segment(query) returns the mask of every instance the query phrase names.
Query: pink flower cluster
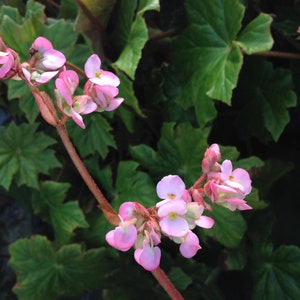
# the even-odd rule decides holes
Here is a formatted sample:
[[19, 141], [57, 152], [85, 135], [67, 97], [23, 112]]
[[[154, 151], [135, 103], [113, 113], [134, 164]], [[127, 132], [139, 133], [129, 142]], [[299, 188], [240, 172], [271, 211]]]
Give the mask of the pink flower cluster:
[[237, 209], [240, 210], [247, 210], [251, 208], [244, 199], [251, 191], [252, 187], [250, 177], [248, 172], [240, 168], [233, 170], [232, 162], [229, 160], [224, 160], [222, 164], [217, 163], [221, 160], [220, 150], [218, 144], [213, 144], [207, 149], [202, 162], [202, 168], [207, 177], [207, 181], [203, 189], [205, 195], [210, 198], [212, 202], [228, 208], [233, 211]]
[[[18, 80], [24, 80], [32, 89], [34, 97], [38, 100], [44, 99], [34, 87], [39, 86], [48, 82], [56, 76], [58, 76], [55, 83], [55, 90], [56, 100], [58, 108], [63, 115], [70, 117], [81, 127], [86, 128], [81, 115], [90, 113], [96, 111], [98, 112], [115, 110], [125, 99], [116, 97], [119, 92], [117, 87], [120, 83], [119, 78], [111, 72], [102, 70], [100, 58], [95, 54], [91, 55], [88, 59], [85, 65], [85, 72], [88, 79], [84, 87], [84, 95], [74, 95], [75, 91], [79, 84], [79, 78], [76, 72], [72, 70], [66, 70], [65, 66], [66, 60], [65, 56], [59, 51], [54, 49], [52, 43], [44, 37], [38, 37], [32, 45], [29, 52], [30, 56], [27, 62], [20, 64], [19, 57], [12, 49], [8, 48], [0, 37], [0, 78], [10, 78]], [[46, 119], [55, 119], [47, 113], [45, 113]], [[43, 101], [39, 101], [39, 107], [43, 105]], [[50, 111], [48, 102], [46, 111]], [[51, 108], [52, 114], [54, 113], [54, 109]]]
[[80, 127], [85, 128], [81, 114], [88, 114], [95, 111], [101, 112], [102, 111], [111, 111], [116, 109], [125, 100], [122, 98], [115, 98], [119, 91], [117, 87], [120, 83], [119, 78], [111, 72], [102, 70], [100, 58], [95, 54], [90, 56], [85, 64], [85, 72], [88, 79], [84, 87], [84, 94], [75, 96], [74, 93], [79, 83], [79, 78], [76, 72], [64, 69], [59, 75], [55, 82], [56, 87], [55, 92], [57, 101], [57, 105], [61, 112], [68, 116], [72, 117], [73, 119]]
[[119, 209], [119, 214], [120, 222], [119, 226], [107, 233], [106, 240], [111, 246], [121, 251], [127, 251], [134, 246], [134, 257], [137, 263], [145, 269], [150, 271], [154, 270], [159, 266], [161, 257], [161, 251], [158, 245], [160, 244], [162, 234], [180, 245], [179, 250], [182, 255], [187, 258], [193, 257], [201, 247], [197, 236], [192, 230], [197, 226], [208, 229], [213, 227], [214, 223], [213, 219], [207, 216], [203, 215], [205, 209], [211, 210], [211, 205], [205, 201], [209, 199], [212, 202], [233, 210], [237, 209], [242, 210], [251, 209], [244, 199], [246, 195], [251, 192], [251, 180], [248, 173], [244, 170], [239, 168], [232, 171], [232, 162], [226, 159], [221, 165], [218, 163], [221, 159], [220, 149], [217, 144], [213, 144], [207, 150], [202, 161], [202, 165], [203, 173], [191, 188], [187, 189], [182, 179], [177, 175], [170, 175], [166, 176], [159, 181], [156, 188], [157, 195], [162, 200], [157, 203], [155, 207], [148, 209], [136, 202], [126, 202], [121, 205]]

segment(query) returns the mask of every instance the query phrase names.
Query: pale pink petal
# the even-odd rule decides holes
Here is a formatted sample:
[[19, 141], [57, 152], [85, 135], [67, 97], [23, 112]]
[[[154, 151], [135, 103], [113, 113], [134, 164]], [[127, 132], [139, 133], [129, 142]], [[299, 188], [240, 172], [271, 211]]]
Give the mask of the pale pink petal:
[[101, 61], [98, 55], [94, 54], [87, 59], [87, 60], [84, 67], [85, 72], [87, 77], [89, 78], [93, 78], [95, 77], [97, 72], [100, 72], [101, 62]]
[[229, 160], [224, 160], [221, 166], [222, 177], [220, 177], [224, 180], [227, 180], [230, 175], [231, 177], [232, 171], [232, 162]]
[[116, 227], [115, 229], [111, 231], [106, 234], [106, 241], [113, 247], [121, 251], [127, 251], [135, 244], [137, 237], [137, 231], [134, 225], [130, 224], [131, 225], [126, 225], [122, 227], [120, 226]]
[[55, 85], [57, 90], [59, 94], [67, 103], [67, 104], [71, 106], [73, 103], [73, 101], [72, 96], [68, 87], [66, 84], [66, 82], [60, 78], [57, 78], [55, 81]]
[[58, 74], [58, 71], [53, 71], [49, 72], [45, 72], [41, 73], [39, 78], [33, 79], [38, 83], [43, 84], [48, 82]]
[[132, 202], [123, 202], [119, 208], [119, 214], [122, 218], [124, 220], [128, 220], [134, 218], [135, 208], [134, 203]]
[[42, 53], [43, 53], [48, 50], [53, 49], [52, 43], [47, 39], [43, 37], [37, 37], [31, 47], [32, 48]]
[[199, 240], [197, 236], [194, 233], [190, 231], [183, 239], [183, 241], [180, 246], [179, 251], [180, 249], [180, 252], [184, 257], [189, 258], [193, 257], [201, 247], [199, 244]]
[[161, 251], [159, 247], [150, 247], [150, 245], [145, 245], [144, 248], [140, 249], [141, 248], [136, 249], [134, 253], [134, 257], [137, 263], [139, 264], [145, 269], [149, 271], [153, 271], [153, 270], [157, 269], [160, 263], [161, 253]]
[[99, 70], [100, 73], [93, 77], [89, 78], [89, 80], [95, 84], [102, 86], [108, 85], [111, 86], [117, 87], [120, 83], [120, 79], [113, 73], [109, 71]]
[[246, 170], [240, 168], [236, 168], [232, 173], [233, 177], [234, 177], [234, 181], [236, 181], [243, 185], [244, 188], [243, 191], [247, 196], [251, 191], [252, 190], [251, 181], [249, 174]]
[[203, 216], [203, 215], [201, 216], [196, 221], [195, 219], [195, 223], [198, 227], [199, 226], [203, 228], [208, 228], [206, 229], [212, 228], [214, 224], [214, 220], [211, 218], [207, 216]]
[[157, 194], [159, 198], [164, 199], [180, 199], [183, 194], [185, 191], [185, 185], [182, 179], [177, 175], [170, 175], [163, 177], [158, 183], [156, 189]]
[[82, 116], [71, 108], [71, 112], [72, 118], [76, 124], [82, 128], [83, 129], [87, 128], [86, 127], [83, 121], [83, 120]]
[[175, 213], [180, 215], [184, 215], [187, 211], [187, 205], [185, 201], [181, 200], [170, 200], [172, 201], [168, 201], [164, 204], [160, 206], [157, 213], [159, 217], [164, 217], [171, 213]]
[[253, 208], [247, 204], [246, 201], [238, 198], [229, 198], [231, 199], [226, 199], [226, 202], [240, 210], [250, 210]]
[[168, 236], [180, 237], [186, 235], [189, 230], [189, 226], [187, 221], [183, 218], [179, 216], [175, 217], [171, 217], [167, 216], [160, 220], [159, 222], [162, 232]]
[[42, 60], [42, 62], [43, 66], [49, 70], [56, 70], [60, 68], [65, 64], [66, 60], [65, 56], [60, 52], [56, 50], [52, 49], [50, 50], [49, 50], [44, 53], [44, 57]]
[[112, 111], [116, 109], [123, 103], [124, 99], [122, 98], [116, 98], [112, 99], [110, 103], [105, 109], [105, 111]]

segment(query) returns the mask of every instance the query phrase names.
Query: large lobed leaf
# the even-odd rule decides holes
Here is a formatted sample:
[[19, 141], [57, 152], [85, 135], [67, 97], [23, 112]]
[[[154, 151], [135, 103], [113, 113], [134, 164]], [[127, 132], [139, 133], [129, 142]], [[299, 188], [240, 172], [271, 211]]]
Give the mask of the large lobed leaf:
[[113, 271], [113, 266], [112, 262], [116, 253], [110, 249], [103, 248], [90, 250], [83, 252], [79, 244], [66, 245], [57, 250], [45, 237], [40, 236], [36, 236], [31, 239], [21, 239], [14, 243], [10, 247], [10, 252], [11, 256], [10, 263], [17, 275], [17, 283], [14, 288], [14, 292], [18, 295], [18, 299], [23, 300], [48, 300], [57, 299], [61, 296], [66, 296], [79, 295], [89, 288], [102, 287], [108, 273]]
[[286, 246], [284, 245], [274, 250], [272, 245], [267, 245], [256, 249], [252, 257], [254, 265], [253, 273], [254, 285], [253, 299], [258, 300], [267, 300], [276, 299], [287, 300], [298, 299], [300, 295], [300, 251], [298, 247], [294, 246]]
[[73, 231], [78, 227], [85, 228], [89, 226], [85, 219], [83, 212], [78, 205], [78, 201], [71, 201], [64, 203], [65, 197], [70, 185], [66, 183], [59, 183], [48, 181], [41, 184], [39, 192], [34, 192], [32, 196], [32, 205], [35, 213], [39, 215], [53, 226], [56, 241], [60, 244], [64, 244], [69, 242], [73, 235]]
[[116, 40], [115, 44], [121, 51], [117, 60], [114, 64], [115, 66], [124, 72], [133, 80], [135, 76], [135, 72], [142, 55], [142, 51], [148, 39], [148, 33], [147, 26], [143, 17], [143, 14], [148, 10], [159, 9], [159, 4], [157, 0], [146, 0], [142, 1], [130, 0], [122, 0], [120, 6], [116, 33], [114, 39]]
[[18, 127], [15, 123], [11, 123], [6, 127], [0, 126], [0, 185], [8, 190], [13, 179], [14, 179], [19, 186], [24, 184], [30, 187], [38, 188], [38, 173], [48, 174], [50, 169], [62, 166], [56, 158], [53, 150], [48, 149], [48, 147], [56, 142], [53, 139], [41, 132], [36, 132], [38, 125], [36, 124], [23, 124]]
[[110, 133], [112, 129], [106, 119], [102, 117], [100, 113], [95, 113], [92, 115], [90, 115], [85, 118], [85, 122], [86, 128], [84, 131], [73, 122], [68, 122], [68, 129], [75, 145], [78, 149], [81, 156], [86, 157], [89, 155], [97, 152], [102, 158], [106, 157], [109, 151], [109, 147], [117, 148], [116, 146], [113, 135]]
[[239, 99], [243, 106], [239, 113], [237, 120], [237, 124], [240, 131], [243, 136], [256, 136], [263, 141], [267, 141], [270, 134], [276, 142], [290, 120], [288, 108], [296, 106], [297, 102], [297, 97], [293, 89], [293, 83], [290, 71], [282, 68], [275, 69], [271, 63], [258, 59], [251, 58], [246, 64], [241, 74], [241, 84], [237, 90]]
[[[178, 100], [184, 107], [195, 106], [198, 122], [202, 126], [215, 117], [216, 113], [212, 102], [209, 98], [217, 99], [228, 104], [231, 103], [232, 90], [236, 87], [239, 73], [242, 65], [243, 56], [239, 45], [248, 53], [268, 50], [272, 45], [272, 38], [270, 34], [270, 28], [271, 18], [266, 15], [260, 15], [245, 28], [239, 36], [238, 35], [242, 25], [241, 24], [244, 14], [244, 6], [237, 0], [227, 0], [205, 1], [189, 0], [185, 2], [188, 21], [188, 26], [180, 35], [175, 44], [173, 53], [173, 57], [176, 67], [176, 71], [182, 82], [182, 90]], [[257, 44], [257, 36], [259, 36], [259, 41]]]

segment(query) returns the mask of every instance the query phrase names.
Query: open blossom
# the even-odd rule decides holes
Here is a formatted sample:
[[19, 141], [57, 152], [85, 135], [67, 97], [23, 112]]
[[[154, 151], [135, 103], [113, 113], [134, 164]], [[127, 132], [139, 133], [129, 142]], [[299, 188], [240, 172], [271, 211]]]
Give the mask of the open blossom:
[[157, 207], [164, 204], [171, 200], [175, 200], [182, 199], [185, 195], [185, 184], [181, 178], [177, 175], [170, 175], [163, 177], [158, 183], [156, 189], [157, 194], [159, 198], [163, 200], [156, 204]]
[[6, 46], [1, 37], [0, 38], [0, 79], [6, 79], [11, 78], [17, 75], [18, 68], [19, 64], [19, 58], [15, 51]]
[[66, 70], [64, 69], [59, 75], [55, 82], [56, 87], [55, 92], [57, 103], [59, 110], [66, 115], [71, 117], [77, 125], [84, 129], [85, 127], [81, 114], [89, 114], [97, 109], [97, 105], [93, 101], [88, 95], [84, 95], [74, 96], [73, 95], [79, 83], [79, 79], [77, 73], [71, 70]]
[[172, 236], [177, 237], [183, 236], [189, 231], [189, 227], [188, 223], [184, 217], [187, 211], [186, 202], [182, 200], [172, 200], [164, 204], [159, 207], [157, 213], [160, 218], [159, 224], [163, 233], [168, 236]]
[[60, 51], [53, 49], [52, 43], [44, 37], [38, 37], [31, 46], [30, 53], [31, 56], [27, 62], [21, 64], [21, 69], [23, 74], [23, 78], [31, 85], [40, 85], [46, 83], [58, 74], [59, 70], [65, 65], [66, 59], [64, 55]]
[[120, 80], [119, 79], [116, 75], [109, 71], [105, 71], [101, 69], [101, 61], [98, 55], [94, 54], [88, 58], [88, 59], [85, 64], [84, 69], [87, 76], [92, 83], [102, 86], [112, 86], [116, 87], [120, 84]]
[[85, 84], [84, 90], [85, 94], [90, 96], [97, 105], [97, 110], [98, 112], [107, 111], [112, 111], [116, 109], [121, 105], [124, 100], [123, 98], [117, 97], [116, 96], [118, 95], [119, 91], [115, 86], [105, 85], [100, 86], [89, 81]]

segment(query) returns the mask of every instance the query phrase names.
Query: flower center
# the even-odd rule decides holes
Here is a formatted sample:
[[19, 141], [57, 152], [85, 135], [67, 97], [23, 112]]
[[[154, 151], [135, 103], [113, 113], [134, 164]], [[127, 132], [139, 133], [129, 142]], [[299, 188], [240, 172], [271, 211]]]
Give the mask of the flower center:
[[168, 199], [172, 200], [176, 198], [176, 195], [172, 193], [168, 193], [168, 195], [167, 193]]

